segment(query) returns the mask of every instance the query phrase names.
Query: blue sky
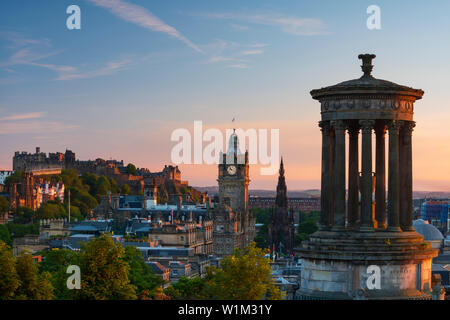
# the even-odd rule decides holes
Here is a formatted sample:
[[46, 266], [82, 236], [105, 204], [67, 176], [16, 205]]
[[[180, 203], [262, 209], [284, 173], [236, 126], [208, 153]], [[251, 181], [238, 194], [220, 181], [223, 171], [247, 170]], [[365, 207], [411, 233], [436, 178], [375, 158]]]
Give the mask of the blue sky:
[[[414, 173], [416, 190], [450, 190], [449, 142], [450, 136], [446, 129], [450, 116], [447, 85], [450, 68], [449, 57], [450, 3], [442, 1], [267, 1], [263, 0], [229, 1], [156, 1], [120, 0], [39, 1], [9, 0], [0, 2], [0, 168], [10, 169], [13, 152], [17, 150], [32, 151], [38, 144], [44, 152], [74, 150], [81, 159], [116, 158], [155, 170], [170, 160], [170, 132], [179, 127], [192, 127], [193, 120], [202, 120], [206, 126], [227, 127], [234, 116], [242, 128], [254, 127], [281, 128], [281, 151], [284, 155], [289, 187], [298, 189], [319, 187], [320, 157], [319, 105], [309, 95], [309, 90], [361, 76], [357, 54], [369, 52], [376, 54], [374, 76], [422, 89], [426, 94], [416, 107], [415, 153]], [[217, 174], [215, 166], [183, 166], [183, 176], [195, 185], [213, 185]], [[66, 7], [75, 3], [81, 7], [81, 30], [68, 30]], [[381, 9], [381, 30], [368, 30], [366, 7], [376, 3]], [[274, 188], [277, 177], [261, 177], [253, 173], [253, 187]]]

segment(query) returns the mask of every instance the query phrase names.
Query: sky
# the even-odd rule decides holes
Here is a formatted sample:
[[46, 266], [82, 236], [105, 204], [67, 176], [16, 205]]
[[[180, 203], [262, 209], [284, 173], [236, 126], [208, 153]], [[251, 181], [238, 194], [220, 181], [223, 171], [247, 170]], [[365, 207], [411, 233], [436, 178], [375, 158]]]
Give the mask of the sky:
[[[310, 90], [361, 77], [359, 53], [375, 53], [373, 76], [426, 91], [424, 97], [415, 104], [416, 127], [413, 134], [413, 173], [415, 190], [450, 191], [450, 117], [448, 79], [450, 72], [449, 1], [351, 1], [249, 0], [245, 1], [185, 0], [148, 1], [128, 0], [6, 0], [0, 2], [0, 169], [11, 169], [14, 151], [34, 152], [37, 145], [44, 152], [73, 150], [79, 159], [113, 158], [158, 172], [171, 161], [171, 150], [176, 143], [170, 140], [174, 129], [185, 128], [192, 132], [194, 121], [202, 121], [204, 128], [280, 129], [280, 152], [283, 156], [288, 189], [294, 190], [320, 188], [321, 134], [317, 124], [320, 119], [320, 106], [309, 94]], [[217, 185], [217, 165], [183, 165], [181, 167], [183, 179], [195, 186]], [[277, 175], [260, 175], [258, 165], [250, 168], [251, 189], [276, 189]], [[81, 8], [81, 30], [69, 30], [65, 24], [69, 15], [65, 10], [74, 3]], [[366, 25], [368, 6], [374, 4], [381, 8], [381, 30], [369, 30]]]

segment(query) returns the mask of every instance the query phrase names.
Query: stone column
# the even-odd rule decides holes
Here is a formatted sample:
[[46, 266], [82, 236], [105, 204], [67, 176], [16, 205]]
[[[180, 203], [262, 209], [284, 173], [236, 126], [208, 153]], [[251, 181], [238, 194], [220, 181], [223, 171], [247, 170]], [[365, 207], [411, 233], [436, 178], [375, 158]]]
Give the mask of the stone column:
[[331, 121], [331, 124], [334, 128], [335, 136], [335, 150], [334, 169], [333, 173], [334, 179], [334, 214], [333, 229], [337, 231], [343, 230], [345, 228], [346, 192], [346, 186], [345, 179], [346, 175], [345, 154], [346, 150], [345, 145], [345, 131], [346, 127], [343, 120]]
[[375, 134], [376, 132], [376, 179], [375, 202], [376, 202], [375, 209], [375, 218], [377, 222], [377, 228], [383, 229], [386, 228], [386, 186], [385, 149], [385, 143], [386, 125], [384, 122], [380, 122], [376, 127]]
[[358, 159], [359, 155], [358, 148], [358, 144], [359, 126], [355, 124], [348, 127], [349, 139], [349, 162], [348, 185], [348, 205], [347, 209], [348, 215], [348, 222], [350, 227], [354, 228], [359, 220], [359, 182]]
[[400, 124], [398, 120], [393, 120], [388, 123], [389, 135], [389, 152], [388, 195], [388, 226], [387, 230], [395, 232], [401, 230], [399, 226], [399, 134]]
[[416, 124], [412, 121], [404, 121], [402, 127], [399, 140], [400, 144], [400, 152], [399, 156], [400, 174], [400, 226], [403, 231], [413, 231], [414, 229], [412, 225], [413, 200], [412, 193], [412, 139], [412, 131]]
[[331, 206], [331, 195], [332, 191], [331, 178], [331, 161], [330, 152], [331, 150], [330, 125], [329, 121], [320, 121], [319, 123], [322, 133], [322, 163], [321, 186], [321, 204], [320, 227], [321, 230], [325, 230], [329, 228], [331, 224], [331, 210], [333, 209]]
[[329, 187], [330, 191], [329, 200], [330, 201], [329, 206], [329, 220], [330, 226], [332, 226], [334, 222], [334, 183], [335, 161], [335, 133], [334, 129], [331, 125], [331, 122], [330, 125], [330, 172]]
[[372, 179], [372, 132], [375, 121], [373, 120], [360, 120], [359, 123], [361, 127], [362, 133], [362, 164], [361, 199], [361, 218], [360, 231], [372, 231], [374, 226], [373, 218], [372, 199], [372, 185], [373, 187]]

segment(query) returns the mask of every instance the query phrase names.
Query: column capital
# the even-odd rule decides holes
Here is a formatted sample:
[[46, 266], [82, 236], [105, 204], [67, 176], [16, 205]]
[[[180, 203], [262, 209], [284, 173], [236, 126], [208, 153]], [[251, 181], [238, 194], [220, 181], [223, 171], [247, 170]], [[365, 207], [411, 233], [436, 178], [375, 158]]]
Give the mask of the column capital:
[[387, 125], [390, 133], [393, 133], [398, 134], [400, 129], [403, 124], [403, 121], [395, 120], [390, 120]]
[[378, 122], [375, 126], [375, 134], [381, 136], [382, 136], [386, 135], [387, 131], [387, 124], [384, 122]]
[[356, 136], [359, 134], [360, 128], [358, 125], [354, 124], [349, 124], [347, 127], [347, 128], [349, 135]]
[[330, 121], [319, 121], [319, 126], [321, 129], [321, 130], [324, 134], [328, 134], [330, 132], [331, 128]]
[[344, 120], [334, 120], [330, 122], [331, 126], [333, 127], [335, 131], [345, 131], [346, 127], [346, 124]]
[[363, 133], [371, 133], [373, 128], [374, 128], [375, 122], [374, 120], [359, 120], [359, 124], [361, 127]]
[[416, 125], [414, 121], [398, 121], [401, 123], [402, 129], [403, 130], [410, 134], [412, 134], [412, 132], [414, 128]]

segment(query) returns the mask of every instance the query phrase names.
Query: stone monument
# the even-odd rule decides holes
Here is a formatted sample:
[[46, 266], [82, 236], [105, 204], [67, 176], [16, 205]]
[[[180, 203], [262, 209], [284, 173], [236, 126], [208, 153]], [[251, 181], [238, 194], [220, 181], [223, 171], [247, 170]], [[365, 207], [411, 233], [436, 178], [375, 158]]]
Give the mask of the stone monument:
[[[362, 60], [363, 77], [311, 91], [312, 98], [319, 101], [321, 105], [322, 157], [320, 228], [295, 251], [302, 259], [301, 284], [297, 294], [297, 299], [431, 299], [431, 260], [439, 252], [431, 247], [412, 227], [412, 145], [411, 136], [415, 123], [413, 119], [413, 106], [415, 101], [422, 98], [423, 91], [374, 78], [371, 74], [374, 54], [361, 54], [358, 58]], [[375, 133], [375, 168], [372, 167], [372, 133]], [[388, 159], [387, 186], [388, 193], [386, 205], [386, 155]], [[387, 155], [385, 149], [385, 135], [389, 132]], [[348, 134], [348, 164], [346, 156], [346, 138]], [[358, 137], [360, 132], [362, 149], [360, 153]], [[359, 170], [359, 153], [361, 157], [361, 174]], [[346, 183], [348, 192], [346, 196]]]

